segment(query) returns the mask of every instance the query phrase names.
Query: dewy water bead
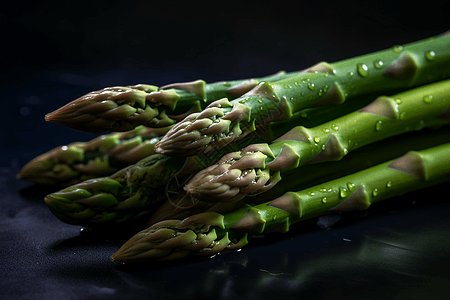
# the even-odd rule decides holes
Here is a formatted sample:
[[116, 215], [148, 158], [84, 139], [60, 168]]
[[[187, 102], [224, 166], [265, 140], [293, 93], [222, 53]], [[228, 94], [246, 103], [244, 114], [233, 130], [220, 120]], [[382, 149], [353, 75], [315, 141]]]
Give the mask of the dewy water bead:
[[376, 69], [381, 69], [383, 66], [383, 61], [379, 60], [376, 60], [373, 62]]
[[395, 53], [401, 53], [403, 49], [403, 46], [399, 45], [395, 45], [392, 49]]
[[433, 97], [432, 95], [428, 95], [423, 97], [423, 103], [424, 101], [427, 105], [428, 104], [432, 103]]
[[357, 66], [357, 70], [358, 74], [362, 77], [367, 77], [369, 74], [368, 68], [366, 64], [362, 63], [358, 63]]
[[433, 51], [430, 51], [426, 52], [425, 56], [428, 61], [431, 61], [435, 59], [435, 52]]

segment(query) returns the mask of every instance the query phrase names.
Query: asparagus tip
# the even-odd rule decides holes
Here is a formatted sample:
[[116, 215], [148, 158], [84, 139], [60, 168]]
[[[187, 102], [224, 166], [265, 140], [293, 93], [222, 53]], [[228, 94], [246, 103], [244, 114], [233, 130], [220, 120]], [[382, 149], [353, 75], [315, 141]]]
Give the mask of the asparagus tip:
[[243, 132], [240, 127], [241, 116], [234, 111], [228, 112], [233, 105], [225, 98], [213, 102], [209, 105], [200, 113], [193, 113], [177, 124], [155, 145], [155, 152], [170, 156], [189, 156], [207, 153], [218, 149], [243, 136]]

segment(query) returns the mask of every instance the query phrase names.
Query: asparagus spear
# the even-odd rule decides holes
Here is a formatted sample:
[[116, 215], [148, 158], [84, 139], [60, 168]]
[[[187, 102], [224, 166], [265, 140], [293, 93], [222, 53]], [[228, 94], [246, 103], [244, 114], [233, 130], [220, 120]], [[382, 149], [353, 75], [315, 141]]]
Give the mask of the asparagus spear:
[[155, 153], [154, 148], [155, 143], [168, 131], [170, 127], [156, 128], [148, 128], [144, 126], [139, 126], [132, 130], [124, 133], [113, 133], [100, 136], [88, 142], [76, 142], [66, 145], [57, 147], [33, 159], [22, 168], [18, 175], [19, 179], [31, 181], [40, 184], [64, 187], [79, 183], [82, 181], [98, 177], [108, 176], [127, 166], [136, 163], [142, 159]]
[[215, 164], [201, 171], [184, 187], [188, 193], [199, 195], [203, 201], [234, 201], [242, 199], [246, 195], [253, 195], [266, 191], [274, 186], [279, 180], [281, 171], [288, 170], [306, 164], [310, 164], [333, 160], [339, 160], [350, 151], [382, 139], [415, 130], [420, 130], [426, 127], [439, 126], [450, 122], [449, 114], [450, 110], [450, 80], [446, 80], [396, 94], [392, 97], [381, 96], [365, 107], [359, 110], [331, 121], [309, 129], [303, 126], [295, 127], [269, 145], [265, 143], [251, 145], [240, 151], [228, 153]]
[[[159, 154], [151, 155], [135, 164], [119, 171], [109, 177], [94, 178], [66, 188], [46, 196], [45, 201], [55, 216], [66, 223], [91, 227], [114, 223], [119, 223], [127, 221], [141, 211], [150, 209], [162, 200], [171, 200], [172, 192], [176, 190], [180, 185], [176, 180], [181, 182], [190, 176], [209, 166], [217, 160], [228, 151], [237, 151], [254, 139], [237, 141], [213, 155], [200, 155], [187, 158], [165, 157]], [[325, 120], [330, 120], [334, 116], [339, 115], [352, 109], [353, 105], [341, 105], [338, 109], [320, 108], [312, 109], [299, 113], [290, 120], [285, 122], [273, 123], [266, 127], [263, 135], [269, 139], [279, 136], [292, 126], [291, 122], [301, 122], [305, 124], [317, 124]], [[139, 174], [139, 176], [131, 175], [129, 174]], [[179, 198], [172, 200], [178, 202]], [[151, 183], [151, 189], [147, 181]]]
[[191, 114], [172, 128], [161, 141], [156, 144], [155, 152], [172, 156], [192, 155], [209, 152], [221, 147], [234, 140], [239, 139], [254, 131], [258, 125], [279, 120], [289, 119], [293, 113], [305, 108], [316, 106], [338, 104], [356, 96], [376, 92], [380, 94], [389, 91], [406, 89], [450, 77], [450, 36], [446, 35], [437, 37], [350, 59], [331, 64], [322, 62], [299, 74], [276, 82], [263, 82], [242, 96], [231, 101], [225, 98], [213, 102], [202, 112]]
[[168, 158], [158, 154], [154, 154], [129, 167], [122, 169], [111, 176], [92, 179], [71, 186], [46, 196], [44, 201], [55, 216], [65, 223], [90, 227], [92, 226], [124, 222], [161, 200], [166, 182], [178, 172], [183, 161]]
[[235, 98], [243, 94], [255, 86], [261, 81], [276, 81], [290, 76], [294, 73], [287, 73], [283, 71], [276, 74], [261, 78], [220, 82], [207, 84], [202, 79], [190, 82], [169, 84], [159, 88], [155, 86], [140, 84], [132, 86], [121, 86], [105, 88], [85, 95], [46, 115], [45, 120], [58, 123], [71, 128], [88, 132], [123, 131], [128, 131], [139, 125], [144, 125], [150, 127], [163, 127], [171, 125], [180, 120], [190, 113], [199, 111], [213, 101], [224, 97]]
[[191, 216], [182, 220], [169, 220], [160, 222], [138, 233], [129, 240], [112, 256], [112, 260], [125, 262], [160, 261], [167, 261], [179, 259], [189, 255], [196, 256], [210, 256], [220, 252], [239, 249], [248, 243], [248, 235], [272, 232], [287, 232], [292, 225], [301, 221], [331, 213], [363, 210], [380, 201], [450, 180], [450, 144], [445, 144], [421, 151], [411, 151], [397, 159], [386, 162], [376, 166], [332, 181], [296, 192], [287, 192], [283, 195], [273, 200], [259, 205], [246, 207], [223, 215], [215, 212], [206, 212]]

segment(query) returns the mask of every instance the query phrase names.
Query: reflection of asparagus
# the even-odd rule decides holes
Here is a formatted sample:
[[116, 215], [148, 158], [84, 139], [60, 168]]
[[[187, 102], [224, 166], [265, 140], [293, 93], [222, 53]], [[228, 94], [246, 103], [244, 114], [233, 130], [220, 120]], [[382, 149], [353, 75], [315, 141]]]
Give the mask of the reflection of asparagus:
[[68, 145], [55, 148], [35, 158], [25, 165], [17, 176], [21, 179], [31, 181], [39, 184], [54, 185], [64, 187], [92, 178], [110, 175], [122, 168], [135, 163], [148, 156], [154, 154], [154, 145], [169, 129], [169, 127], [159, 128], [148, 128], [143, 126], [139, 126], [128, 132], [103, 135], [88, 142], [76, 142]]
[[[201, 155], [188, 158], [187, 160], [183, 158], [165, 157], [159, 154], [154, 154], [123, 170], [107, 178], [100, 178], [92, 179], [51, 194], [46, 197], [45, 201], [57, 217], [67, 223], [88, 226], [96, 226], [106, 223], [126, 221], [121, 214], [134, 215], [138, 212], [149, 208], [155, 201], [148, 200], [155, 198], [159, 200], [166, 197], [167, 187], [171, 188], [175, 181], [170, 179], [181, 178], [192, 175], [215, 162], [226, 153], [226, 148], [214, 155]], [[304, 113], [299, 114], [287, 122], [273, 123], [266, 127], [264, 135], [268, 138], [279, 136], [285, 132], [284, 128], [291, 128], [290, 122], [300, 120], [306, 124], [317, 124], [325, 120], [329, 120], [333, 115], [338, 115], [349, 110], [354, 105], [342, 105], [338, 109], [332, 110], [328, 108], [318, 109], [311, 109]], [[233, 144], [228, 147], [232, 152], [240, 149], [243, 145]], [[150, 185], [143, 181], [144, 177], [148, 178]], [[115, 213], [120, 210], [120, 214]], [[109, 218], [103, 217], [105, 214]]]
[[272, 232], [287, 232], [292, 224], [308, 219], [335, 212], [359, 210], [364, 210], [374, 203], [406, 193], [450, 180], [450, 144], [446, 144], [420, 151], [411, 151], [399, 158], [353, 174], [297, 192], [289, 192], [269, 202], [250, 207], [246, 207], [223, 215], [215, 212], [207, 212], [191, 216], [183, 220], [170, 220], [160, 222], [138, 233], [123, 245], [112, 257], [116, 261], [132, 262], [158, 260], [176, 260], [189, 255], [200, 256], [210, 256], [223, 251], [240, 249], [246, 244], [248, 235]]
[[79, 130], [90, 132], [121, 131], [128, 131], [139, 125], [144, 125], [150, 127], [164, 127], [170, 125], [183, 118], [189, 113], [199, 111], [213, 101], [225, 97], [233, 99], [243, 94], [255, 86], [261, 81], [276, 81], [293, 75], [295, 73], [286, 73], [282, 71], [274, 75], [256, 79], [239, 80], [207, 84], [202, 80], [167, 85], [160, 88], [150, 85], [139, 85], [123, 87], [112, 87], [89, 93], [46, 115], [46, 120], [58, 123]]
[[403, 90], [412, 87], [440, 80], [450, 76], [450, 36], [448, 35], [414, 43], [407, 45], [354, 58], [331, 64], [321, 63], [300, 74], [275, 82], [264, 82], [242, 96], [230, 102], [226, 99], [221, 99], [212, 103], [201, 112], [192, 114], [174, 126], [156, 146], [155, 151], [165, 155], [178, 156], [193, 155], [212, 151], [223, 146], [232, 141], [243, 137], [254, 130], [257, 125], [278, 120], [284, 120], [290, 118], [293, 113], [305, 108], [320, 105], [340, 104], [349, 98], [370, 93], [383, 93], [393, 90]]
[[443, 124], [450, 122], [449, 114], [450, 108], [450, 79], [417, 88], [396, 95], [392, 97], [380, 97], [370, 104], [359, 110], [334, 120], [309, 129], [298, 125], [271, 144], [253, 144], [240, 151], [226, 154], [218, 163], [199, 172], [185, 187], [186, 191], [200, 196], [203, 201], [234, 201], [242, 199], [246, 195], [258, 194], [269, 189], [279, 180], [280, 172], [289, 169], [295, 168], [301, 165], [340, 159], [349, 152], [360, 147], [391, 136], [399, 135], [405, 132]]

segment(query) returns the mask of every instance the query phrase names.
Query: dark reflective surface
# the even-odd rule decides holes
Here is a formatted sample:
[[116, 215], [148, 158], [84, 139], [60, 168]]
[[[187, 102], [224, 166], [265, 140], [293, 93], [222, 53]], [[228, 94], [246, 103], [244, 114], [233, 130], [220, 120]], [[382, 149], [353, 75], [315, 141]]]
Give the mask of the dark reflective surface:
[[[301, 69], [323, 60], [334, 61], [438, 34], [448, 29], [444, 13], [449, 6], [444, 0], [415, 7], [411, 5], [394, 7], [388, 1], [348, 7], [342, 3], [325, 5], [299, 3], [288, 9], [262, 2], [258, 7], [242, 2], [240, 8], [224, 7], [222, 13], [202, 19], [183, 7], [173, 15], [162, 4], [158, 15], [146, 1], [127, 1], [127, 5], [94, 1], [71, 10], [51, 1], [24, 8], [18, 7], [2, 12], [3, 26], [10, 26], [7, 35], [23, 37], [20, 41], [2, 49], [4, 66], [0, 94], [3, 109], [0, 127], [0, 289], [2, 299], [280, 299], [445, 299], [450, 290], [450, 204], [448, 200], [448, 184], [400, 197], [391, 202], [380, 203], [366, 214], [345, 216], [329, 229], [322, 229], [313, 222], [298, 224], [287, 234], [256, 237], [241, 251], [203, 260], [164, 265], [158, 264], [127, 265], [111, 262], [109, 258], [138, 226], [130, 226], [111, 233], [94, 231], [80, 232], [80, 227], [63, 224], [52, 215], [41, 199], [52, 190], [16, 180], [15, 176], [23, 165], [32, 158], [59, 145], [92, 139], [97, 135], [82, 133], [43, 121], [45, 114], [86, 93], [106, 86], [145, 83], [158, 85], [201, 78], [209, 82], [270, 74], [282, 69], [289, 70]], [[177, 32], [167, 27], [169, 20], [182, 29]], [[208, 28], [202, 36], [196, 35], [206, 24]], [[425, 15], [418, 22], [417, 15]]]
[[[146, 299], [150, 297], [158, 299], [199, 299], [215, 297], [219, 299], [268, 299], [274, 297], [328, 299], [342, 299], [350, 297], [357, 299], [443, 299], [449, 288], [450, 242], [450, 204], [436, 189], [425, 190], [418, 194], [399, 197], [392, 203], [380, 203], [364, 216], [345, 216], [330, 228], [321, 230], [313, 221], [296, 226], [287, 234], [253, 238], [248, 246], [241, 251], [218, 256], [208, 259], [168, 264], [129, 264], [113, 263], [108, 258], [135, 228], [123, 228], [114, 234], [88, 230], [80, 232], [80, 228], [63, 224], [54, 218], [40, 200], [43, 190], [24, 188], [25, 184], [17, 183], [11, 174], [5, 174], [4, 167], [1, 179], [3, 193], [1, 231], [2, 288], [7, 294], [20, 296], [24, 299], [126, 299]], [[447, 186], [438, 186], [444, 191]], [[442, 196], [433, 198], [428, 195]]]

